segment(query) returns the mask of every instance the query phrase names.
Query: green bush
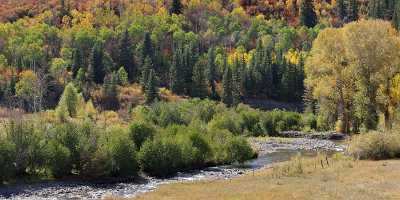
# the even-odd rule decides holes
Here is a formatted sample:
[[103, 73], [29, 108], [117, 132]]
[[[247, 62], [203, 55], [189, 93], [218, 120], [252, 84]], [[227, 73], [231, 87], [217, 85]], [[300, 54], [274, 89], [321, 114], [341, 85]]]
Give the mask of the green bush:
[[175, 141], [171, 139], [163, 137], [164, 138], [157, 138], [153, 140], [147, 140], [143, 145], [139, 153], [139, 162], [141, 167], [143, 171], [151, 175], [163, 177], [170, 175], [177, 172], [181, 168], [182, 164], [182, 156], [181, 149]]
[[241, 126], [241, 121], [240, 117], [236, 112], [232, 111], [228, 111], [226, 112], [220, 113], [214, 116], [214, 117], [208, 124], [211, 129], [223, 129], [227, 130], [236, 135], [242, 134], [243, 132], [243, 130]]
[[27, 120], [25, 121], [13, 121], [9, 122], [6, 126], [6, 139], [14, 146], [15, 152], [15, 156], [14, 160], [15, 170], [17, 176], [22, 176], [28, 174], [34, 174], [45, 165], [46, 157], [44, 140], [45, 140], [42, 128], [39, 124]]
[[241, 123], [241, 127], [244, 131], [244, 135], [253, 136], [259, 136], [264, 135], [264, 131], [260, 123], [261, 112], [257, 110], [251, 108], [242, 104], [238, 104], [240, 105], [236, 108], [236, 110], [239, 114], [241, 119], [240, 121]]
[[204, 137], [198, 133], [187, 133], [189, 134], [182, 135], [178, 144], [179, 144], [181, 149], [183, 166], [186, 169], [196, 168], [203, 167], [206, 163], [207, 161], [211, 159], [212, 155], [211, 149], [209, 145]]
[[241, 137], [235, 137], [231, 139], [230, 139], [228, 143], [227, 144], [226, 149], [228, 157], [229, 162], [232, 163], [237, 163], [242, 164], [247, 160], [251, 159], [254, 155], [254, 153], [250, 145], [247, 141], [247, 140]]
[[387, 159], [400, 158], [400, 133], [388, 132], [383, 133], [379, 132], [372, 132], [370, 133], [358, 135], [353, 137], [349, 145], [348, 150], [349, 154], [358, 159], [369, 159], [378, 160]]
[[104, 136], [105, 141], [104, 142], [99, 149], [105, 152], [108, 158], [105, 173], [105, 175], [110, 176], [122, 177], [133, 176], [137, 175], [138, 169], [138, 165], [137, 161], [136, 156], [135, 146], [132, 140], [130, 140], [129, 135], [122, 127], [111, 127], [107, 134]]
[[135, 145], [138, 149], [140, 149], [142, 145], [147, 139], [152, 138], [155, 132], [155, 130], [151, 125], [141, 122], [135, 122], [131, 124], [129, 128], [130, 132], [130, 138], [134, 141]]
[[47, 164], [52, 174], [55, 178], [60, 178], [66, 176], [70, 174], [72, 169], [71, 156], [70, 150], [66, 147], [57, 141], [55, 140], [51, 140], [47, 146], [48, 162]]
[[315, 115], [311, 113], [306, 113], [308, 114], [303, 114], [302, 118], [303, 124], [303, 129], [309, 130], [309, 131], [313, 130], [317, 130], [317, 119]]
[[284, 131], [294, 131], [301, 130], [303, 127], [302, 121], [302, 117], [299, 113], [283, 111], [277, 110], [273, 110], [275, 111], [265, 112], [261, 117], [260, 123], [264, 130], [267, 134], [273, 136], [278, 134], [279, 132]]
[[9, 178], [13, 178], [15, 175], [15, 167], [13, 164], [15, 161], [15, 146], [3, 138], [0, 138], [0, 186], [5, 180], [6, 182]]

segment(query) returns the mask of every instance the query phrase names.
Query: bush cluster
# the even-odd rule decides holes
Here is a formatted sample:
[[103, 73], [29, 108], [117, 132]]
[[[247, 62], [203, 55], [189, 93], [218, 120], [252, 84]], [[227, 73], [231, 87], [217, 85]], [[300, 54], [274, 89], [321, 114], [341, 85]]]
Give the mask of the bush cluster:
[[397, 132], [372, 132], [355, 136], [354, 136], [350, 142], [348, 150], [349, 154], [358, 159], [369, 159], [378, 160], [387, 159], [400, 158], [400, 134]]

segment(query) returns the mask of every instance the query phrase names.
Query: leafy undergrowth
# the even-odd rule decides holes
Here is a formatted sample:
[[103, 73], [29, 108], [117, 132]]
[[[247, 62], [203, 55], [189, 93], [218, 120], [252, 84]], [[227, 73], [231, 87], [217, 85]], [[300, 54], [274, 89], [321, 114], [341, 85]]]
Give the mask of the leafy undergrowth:
[[[160, 186], [161, 187], [153, 192], [147, 193], [137, 197], [133, 200], [152, 200], [167, 199], [181, 200], [190, 198], [192, 200], [208, 199], [229, 200], [233, 199], [242, 200], [267, 200], [271, 199], [276, 200], [285, 200], [289, 199], [304, 200], [316, 199], [335, 200], [345, 200], [360, 199], [365, 200], [388, 199], [400, 199], [400, 175], [398, 172], [400, 169], [400, 161], [396, 160], [384, 161], [355, 161], [351, 159], [340, 156], [335, 156], [327, 159], [323, 154], [315, 158], [309, 159], [299, 157], [295, 158], [291, 161], [277, 165], [271, 168], [265, 169], [254, 173], [250, 173], [236, 179], [198, 182], [192, 183], [180, 183]], [[116, 198], [108, 198], [112, 200]]]

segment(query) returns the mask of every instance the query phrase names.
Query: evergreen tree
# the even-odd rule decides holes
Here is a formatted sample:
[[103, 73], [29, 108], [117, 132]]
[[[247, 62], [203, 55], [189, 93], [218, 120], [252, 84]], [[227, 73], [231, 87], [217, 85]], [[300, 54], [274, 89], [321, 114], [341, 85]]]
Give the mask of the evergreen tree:
[[118, 71], [117, 73], [118, 79], [119, 84], [123, 86], [128, 84], [128, 73], [126, 71], [124, 67], [121, 67]]
[[185, 45], [185, 47], [183, 51], [183, 53], [182, 60], [183, 58], [182, 65], [182, 70], [183, 76], [182, 74], [183, 81], [183, 85], [181, 86], [185, 89], [184, 93], [189, 95], [190, 94], [193, 87], [192, 77], [193, 75], [193, 67], [196, 63], [198, 59], [198, 53], [196, 49], [190, 44], [189, 45]]
[[318, 22], [317, 16], [314, 10], [313, 0], [301, 0], [300, 11], [300, 24], [304, 26], [310, 27], [314, 27]]
[[393, 10], [392, 22], [393, 26], [398, 30], [400, 30], [400, 1], [396, 1], [394, 11]]
[[202, 60], [201, 60], [197, 62], [194, 67], [193, 72], [192, 83], [193, 81], [192, 96], [194, 97], [205, 98], [207, 95], [207, 80], [205, 70], [206, 62], [205, 62]]
[[70, 117], [76, 117], [77, 112], [78, 108], [78, 93], [76, 89], [73, 84], [74, 83], [69, 83], [65, 88], [63, 93], [58, 104], [57, 109], [60, 112], [66, 112], [65, 114], [69, 116]]
[[337, 6], [337, 11], [339, 18], [343, 21], [346, 17], [346, 9], [345, 0], [339, 0], [336, 2]]
[[92, 49], [89, 66], [90, 68], [89, 73], [89, 77], [91, 81], [98, 84], [102, 84], [105, 76], [105, 71], [103, 61], [104, 54], [102, 45], [98, 42], [97, 42]]
[[102, 104], [104, 109], [107, 110], [117, 110], [119, 109], [119, 105], [118, 94], [119, 96], [118, 87], [118, 76], [116, 73], [112, 73], [111, 76], [105, 78], [103, 86], [103, 100]]
[[218, 95], [216, 91], [216, 82], [218, 77], [217, 76], [215, 61], [216, 57], [215, 52], [215, 48], [213, 47], [211, 47], [208, 52], [207, 61], [207, 72], [208, 82], [211, 88], [211, 99], [218, 100]]
[[236, 63], [232, 75], [232, 104], [233, 106], [237, 106], [241, 101], [241, 97], [240, 86], [241, 83], [239, 69], [239, 62], [237, 58], [235, 62]]
[[368, 4], [369, 9], [368, 12], [368, 16], [371, 18], [382, 18], [383, 16], [383, 8], [381, 0], [370, 0]]
[[152, 69], [153, 71], [153, 65], [151, 60], [150, 57], [146, 57], [143, 65], [142, 68], [140, 83], [142, 86], [143, 91], [146, 91], [146, 87], [149, 79], [149, 74]]
[[173, 59], [172, 64], [170, 68], [169, 76], [170, 80], [169, 79], [169, 84], [171, 91], [177, 94], [183, 94], [184, 88], [182, 87], [183, 85], [182, 60], [183, 62], [182, 55], [182, 48], [179, 46], [175, 48], [173, 54]]
[[147, 83], [145, 88], [147, 89], [145, 91], [146, 103], [149, 104], [153, 102], [158, 98], [158, 94], [156, 86], [156, 82], [157, 78], [156, 77], [155, 72], [152, 68], [149, 72], [148, 77]]
[[83, 57], [82, 52], [80, 48], [73, 48], [72, 59], [72, 74], [73, 78], [75, 78], [80, 68], [83, 67]]
[[232, 73], [230, 67], [226, 66], [224, 70], [224, 73], [222, 83], [223, 91], [222, 98], [222, 102], [229, 106], [230, 106], [233, 104], [232, 87]]
[[349, 21], [357, 21], [359, 17], [358, 14], [359, 10], [358, 12], [358, 1], [356, 0], [350, 0], [349, 3], [349, 12], [348, 17]]
[[182, 13], [182, 9], [183, 7], [180, 0], [173, 0], [172, 3], [171, 7], [170, 8], [170, 13], [176, 14], [178, 15]]
[[144, 40], [142, 46], [142, 54], [141, 56], [142, 60], [141, 60], [143, 65], [145, 60], [148, 56], [150, 58], [152, 63], [154, 63], [154, 49], [153, 44], [151, 38], [151, 36], [149, 32], [146, 32], [144, 36]]
[[130, 82], [131, 82], [135, 81], [136, 75], [136, 69], [133, 55], [131, 41], [130, 43], [128, 31], [126, 29], [122, 38], [119, 42], [119, 57], [118, 66], [122, 66], [128, 74], [128, 78]]

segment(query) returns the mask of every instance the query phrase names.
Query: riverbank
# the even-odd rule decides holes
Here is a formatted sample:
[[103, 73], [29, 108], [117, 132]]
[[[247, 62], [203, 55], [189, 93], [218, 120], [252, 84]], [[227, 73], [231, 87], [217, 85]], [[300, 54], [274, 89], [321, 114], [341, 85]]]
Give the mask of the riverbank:
[[[268, 168], [230, 180], [225, 180], [205, 181], [189, 183], [178, 183], [161, 186], [153, 192], [143, 194], [130, 200], [186, 200], [189, 196], [191, 200], [200, 200], [204, 199], [213, 200], [229, 200], [233, 199], [244, 200], [285, 200], [289, 199], [304, 200], [318, 199], [333, 200], [371, 200], [382, 199], [395, 200], [400, 199], [400, 166], [400, 160], [380, 161], [337, 161], [329, 160], [329, 166], [324, 162], [324, 169], [320, 165], [315, 165], [315, 162], [309, 162], [312, 164], [302, 166], [302, 173], [284, 174], [277, 177], [277, 168]], [[277, 165], [287, 167], [286, 163], [282, 163]], [[115, 200], [119, 198], [108, 198]]]
[[159, 179], [146, 176], [142, 176], [140, 179], [133, 182], [119, 182], [115, 183], [103, 182], [98, 182], [94, 183], [90, 182], [68, 181], [53, 181], [42, 183], [16, 185], [0, 187], [0, 199], [6, 198], [22, 200], [27, 199], [49, 200], [52, 199], [100, 199], [107, 196], [132, 197], [144, 193], [152, 191], [162, 185], [180, 182], [191, 182], [209, 180], [228, 180], [242, 175], [246, 173], [256, 171], [266, 166], [288, 160], [300, 153], [305, 156], [315, 156], [317, 151], [326, 151], [333, 152], [342, 150], [343, 146], [332, 141], [324, 140], [296, 138], [281, 138], [262, 137], [258, 138], [248, 138], [253, 147], [258, 152], [259, 158], [247, 162], [245, 167], [229, 166], [224, 166], [212, 167], [201, 170], [179, 173], [172, 177], [164, 179]]

